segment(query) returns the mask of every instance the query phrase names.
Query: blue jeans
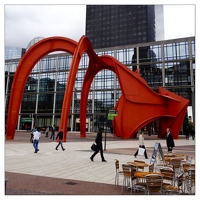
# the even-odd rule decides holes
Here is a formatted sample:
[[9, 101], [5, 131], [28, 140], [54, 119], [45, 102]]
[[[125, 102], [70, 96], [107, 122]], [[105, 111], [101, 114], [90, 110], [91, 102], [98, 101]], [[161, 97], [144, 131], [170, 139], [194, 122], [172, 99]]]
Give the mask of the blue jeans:
[[59, 139], [59, 142], [57, 146], [56, 145], [56, 150], [59, 146], [60, 144], [63, 151], [64, 149], [62, 143], [62, 139]]
[[36, 152], [38, 150], [38, 146], [39, 140], [34, 140], [33, 142], [33, 146], [35, 149]]
[[52, 132], [50, 138], [50, 139], [54, 140], [55, 132]]

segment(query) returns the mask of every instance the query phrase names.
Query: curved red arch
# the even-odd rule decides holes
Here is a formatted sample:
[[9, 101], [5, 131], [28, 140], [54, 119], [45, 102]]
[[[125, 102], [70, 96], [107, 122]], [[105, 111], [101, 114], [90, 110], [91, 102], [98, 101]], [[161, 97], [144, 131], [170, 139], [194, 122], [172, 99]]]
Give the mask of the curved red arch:
[[30, 48], [23, 57], [18, 66], [13, 82], [9, 106], [7, 124], [6, 139], [13, 139], [19, 111], [20, 103], [22, 99], [23, 91], [29, 74], [36, 63], [45, 55], [54, 51], [66, 51], [73, 54], [73, 58], [68, 77], [63, 103], [60, 125], [64, 130], [64, 136], [63, 141], [66, 141], [66, 137], [67, 123], [76, 75], [81, 57], [86, 52], [89, 57], [89, 65], [84, 78], [83, 87], [81, 95], [80, 121], [81, 125], [81, 130], [80, 137], [86, 137], [85, 123], [86, 119], [86, 112], [87, 100], [90, 86], [94, 77], [100, 70], [107, 69], [112, 71], [117, 74], [120, 85], [122, 91], [122, 95], [119, 101], [115, 107], [118, 111], [118, 115], [114, 121], [115, 134], [124, 138], [134, 137], [139, 129], [153, 120], [159, 119], [161, 127], [160, 130], [159, 137], [164, 137], [166, 128], [170, 126], [174, 138], [178, 138], [179, 133], [187, 108], [189, 101], [177, 95], [162, 88], [159, 88], [159, 92], [155, 93], [147, 84], [145, 80], [136, 72], [132, 71], [114, 58], [110, 56], [97, 56], [93, 50], [90, 42], [86, 36], [82, 36], [78, 43], [67, 38], [59, 37], [53, 37], [42, 40], [37, 43]]
[[24, 90], [26, 82], [31, 71], [37, 62], [43, 57], [49, 53], [53, 52], [54, 51], [65, 51], [71, 54], [73, 54], [77, 46], [77, 42], [74, 41], [70, 39], [62, 37], [51, 37], [39, 41], [31, 47], [29, 49], [24, 55], [20, 61], [16, 70], [12, 85], [10, 97], [9, 102], [8, 115], [7, 122], [6, 135], [6, 139], [13, 139], [17, 123], [18, 116]]
[[85, 124], [86, 118], [86, 110], [87, 100], [89, 89], [93, 79], [98, 72], [103, 69], [108, 69], [112, 71], [117, 74], [121, 89], [122, 95], [118, 103], [115, 108], [118, 112], [118, 116], [114, 120], [114, 124], [115, 134], [123, 138], [127, 138], [136, 137], [137, 131], [152, 121], [159, 118], [162, 125], [159, 130], [158, 137], [165, 137], [165, 131], [167, 127], [170, 127], [173, 134], [174, 138], [178, 138], [180, 130], [189, 102], [188, 100], [181, 97], [162, 88], [160, 88], [158, 93], [154, 92], [147, 84], [145, 80], [136, 72], [136, 73], [131, 70], [118, 61], [114, 58], [110, 56], [100, 56], [101, 63], [97, 58], [95, 63], [90, 63], [85, 76], [81, 96], [81, 107], [80, 111], [81, 121], [81, 138], [86, 136]]

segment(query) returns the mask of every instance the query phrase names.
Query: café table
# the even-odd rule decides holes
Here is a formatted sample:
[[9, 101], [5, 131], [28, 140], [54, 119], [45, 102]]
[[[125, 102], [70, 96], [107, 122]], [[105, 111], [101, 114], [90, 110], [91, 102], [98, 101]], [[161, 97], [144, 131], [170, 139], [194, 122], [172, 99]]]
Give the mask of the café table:
[[141, 167], [146, 167], [150, 166], [146, 163], [140, 162], [128, 162], [126, 163], [134, 166], [135, 166], [138, 172], [138, 168]]
[[163, 175], [161, 173], [157, 172], [141, 172], [137, 171], [134, 173], [134, 177], [139, 178], [143, 178], [143, 179], [147, 176], [145, 175], [154, 174]]
[[170, 160], [174, 158], [177, 158], [181, 160], [184, 160], [184, 157], [164, 157], [164, 161], [170, 163]]
[[153, 174], [155, 174], [163, 176], [161, 173], [157, 172], [143, 172], [137, 171], [134, 173], [134, 177], [137, 179], [137, 183], [139, 183], [140, 181], [139, 182], [140, 178], [142, 181], [141, 182], [143, 182], [144, 183], [146, 175]]

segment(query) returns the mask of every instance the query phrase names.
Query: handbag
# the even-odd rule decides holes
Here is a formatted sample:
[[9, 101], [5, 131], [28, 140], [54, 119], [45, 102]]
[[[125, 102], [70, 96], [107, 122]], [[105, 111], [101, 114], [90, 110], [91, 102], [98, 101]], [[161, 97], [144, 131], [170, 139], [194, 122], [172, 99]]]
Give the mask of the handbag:
[[138, 155], [143, 156], [145, 151], [145, 149], [140, 147], [139, 147], [138, 151]]
[[94, 142], [91, 147], [92, 150], [95, 151], [96, 151], [98, 147]]

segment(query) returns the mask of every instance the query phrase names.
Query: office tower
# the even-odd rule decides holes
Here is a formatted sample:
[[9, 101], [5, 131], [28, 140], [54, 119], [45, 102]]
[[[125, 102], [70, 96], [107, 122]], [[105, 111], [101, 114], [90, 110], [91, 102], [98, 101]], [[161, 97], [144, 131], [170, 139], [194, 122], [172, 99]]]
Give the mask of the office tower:
[[156, 36], [155, 29], [155, 5], [87, 5], [86, 10], [86, 35], [90, 40], [92, 44], [93, 48], [98, 49], [96, 48], [101, 48], [118, 46], [134, 44], [142, 43], [147, 42], [151, 42], [155, 41]]
[[156, 37], [156, 41], [159, 41], [164, 40], [164, 18], [163, 9], [163, 5], [155, 5], [155, 23]]

